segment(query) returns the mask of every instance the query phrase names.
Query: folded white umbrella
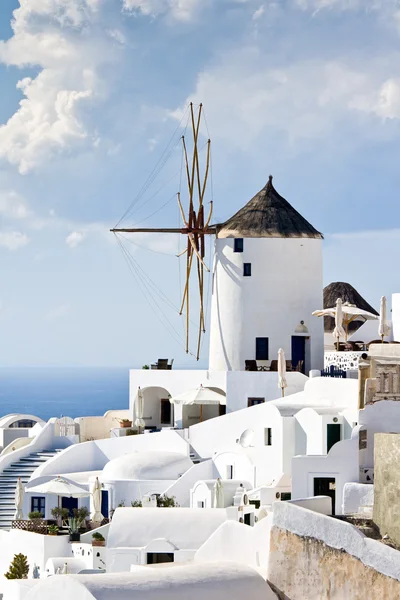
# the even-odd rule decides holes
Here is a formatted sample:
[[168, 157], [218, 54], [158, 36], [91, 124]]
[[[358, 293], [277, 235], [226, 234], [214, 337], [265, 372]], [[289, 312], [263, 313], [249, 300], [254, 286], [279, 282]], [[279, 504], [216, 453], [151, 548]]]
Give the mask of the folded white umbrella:
[[104, 518], [101, 512], [102, 494], [101, 485], [97, 476], [95, 482], [92, 489], [92, 493], [93, 507], [94, 511], [91, 515], [91, 521], [100, 523]]
[[23, 520], [23, 512], [22, 512], [24, 496], [24, 487], [20, 478], [18, 478], [15, 493], [15, 509], [16, 509], [14, 517], [15, 520]]
[[144, 402], [143, 393], [140, 387], [139, 386], [137, 393], [135, 401], [135, 410], [136, 416], [135, 425], [139, 428], [144, 428], [145, 426], [145, 422], [143, 418], [144, 414]]
[[286, 364], [285, 355], [283, 349], [281, 348], [278, 352], [278, 386], [282, 391], [282, 396], [284, 396], [284, 390], [287, 386], [286, 373]]
[[387, 322], [387, 301], [385, 296], [381, 297], [380, 305], [379, 328], [379, 335], [382, 339], [382, 342], [384, 337], [388, 336], [390, 332], [390, 328]]
[[[343, 327], [343, 314], [342, 301], [339, 297], [336, 302], [335, 323], [335, 327], [333, 331], [333, 336], [337, 339], [339, 343], [341, 337], [347, 337]], [[338, 348], [339, 350], [339, 345]]]
[[214, 508], [224, 508], [224, 489], [223, 484], [220, 478], [218, 478], [214, 486]]
[[67, 562], [65, 562], [63, 568], [61, 572], [61, 574], [68, 574], [68, 566]]
[[60, 477], [58, 477], [43, 483], [25, 490], [31, 493], [51, 494], [63, 497], [81, 498], [89, 496], [90, 492], [79, 486]]

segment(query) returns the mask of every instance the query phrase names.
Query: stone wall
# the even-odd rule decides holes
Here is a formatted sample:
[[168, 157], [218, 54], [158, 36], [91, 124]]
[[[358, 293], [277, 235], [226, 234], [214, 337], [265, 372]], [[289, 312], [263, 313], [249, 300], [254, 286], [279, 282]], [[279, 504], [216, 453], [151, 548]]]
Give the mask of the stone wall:
[[346, 552], [329, 546], [323, 542], [314, 538], [301, 536], [275, 526], [271, 530], [270, 552], [268, 578], [271, 586], [281, 600], [354, 600], [372, 598], [382, 600], [390, 600], [400, 597], [400, 582], [377, 571]]
[[373, 520], [378, 526], [382, 535], [388, 535], [396, 544], [400, 546], [400, 507], [399, 503], [400, 473], [399, 465], [400, 457], [400, 434], [390, 434], [381, 433], [375, 434], [374, 441], [374, 499]]

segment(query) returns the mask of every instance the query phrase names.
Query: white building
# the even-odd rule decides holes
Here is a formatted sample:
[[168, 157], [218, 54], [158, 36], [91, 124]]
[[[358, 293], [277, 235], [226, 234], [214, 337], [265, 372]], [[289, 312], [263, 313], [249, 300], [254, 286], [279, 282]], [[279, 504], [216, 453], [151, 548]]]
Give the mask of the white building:
[[322, 301], [322, 235], [283, 198], [274, 189], [271, 175], [266, 186], [237, 213], [218, 227], [215, 249], [210, 334], [210, 352], [209, 365], [211, 370], [228, 371], [242, 371], [245, 367], [245, 360], [254, 359], [263, 363], [276, 358], [279, 348], [283, 348], [286, 356], [296, 366], [299, 361], [304, 361], [305, 373], [312, 368], [322, 368], [323, 334], [322, 325], [311, 318], [311, 313]]
[[[300, 377], [311, 369], [323, 369], [323, 322], [312, 317], [313, 310], [322, 305], [322, 235], [283, 198], [274, 190], [271, 176], [266, 186], [235, 215], [223, 224], [216, 226], [216, 232], [210, 329], [209, 369], [202, 371], [144, 371], [132, 370], [130, 377], [130, 393], [132, 416], [135, 421], [135, 400], [139, 386], [143, 390], [146, 428], [176, 427], [185, 428], [200, 421], [200, 406], [170, 407], [168, 398], [201, 385], [213, 388], [226, 393], [226, 407], [203, 406], [202, 421], [223, 413], [238, 410], [259, 402], [275, 399], [277, 386], [276, 362], [279, 348], [283, 348], [287, 360], [297, 372], [288, 372], [288, 394], [303, 390], [305, 380]], [[264, 369], [263, 373], [250, 371]]]

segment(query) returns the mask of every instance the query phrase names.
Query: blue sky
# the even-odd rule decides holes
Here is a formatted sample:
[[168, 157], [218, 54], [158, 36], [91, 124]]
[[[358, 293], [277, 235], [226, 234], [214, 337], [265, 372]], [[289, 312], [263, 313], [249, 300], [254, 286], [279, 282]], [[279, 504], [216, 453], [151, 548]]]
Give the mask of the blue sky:
[[[129, 246], [136, 263], [154, 283], [155, 306], [127, 268], [115, 238], [109, 232], [138, 193], [175, 130], [180, 114], [189, 101], [204, 102], [213, 148], [213, 191], [216, 221], [229, 217], [264, 185], [271, 172], [278, 190], [324, 234], [324, 280], [348, 280], [377, 308], [380, 295], [400, 291], [395, 259], [400, 249], [398, 191], [400, 187], [399, 153], [400, 149], [400, 5], [396, 0], [23, 0], [2, 0], [0, 7], [0, 219], [0, 365], [78, 365], [139, 366], [162, 356], [175, 357], [176, 365], [187, 366], [194, 364], [163, 325], [159, 305], [182, 336], [180, 320], [160, 299], [158, 287], [176, 307], [179, 303], [178, 239], [159, 236], [137, 238], [141, 247]], [[174, 200], [160, 210], [179, 188], [180, 150], [176, 151], [138, 204], [147, 203], [123, 224], [178, 225], [178, 216]], [[207, 347], [205, 342], [202, 365], [206, 363]]]

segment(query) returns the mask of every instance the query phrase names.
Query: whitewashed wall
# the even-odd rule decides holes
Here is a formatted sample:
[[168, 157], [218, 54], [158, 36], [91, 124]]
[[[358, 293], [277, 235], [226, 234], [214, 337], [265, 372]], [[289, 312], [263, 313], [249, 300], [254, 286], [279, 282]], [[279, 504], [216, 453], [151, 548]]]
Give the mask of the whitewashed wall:
[[292, 499], [307, 498], [314, 495], [314, 478], [319, 477], [331, 477], [336, 479], [336, 498], [335, 508], [336, 514], [342, 514], [342, 509], [343, 491], [345, 483], [352, 481], [358, 481], [359, 476], [358, 457], [358, 435], [350, 440], [345, 440], [335, 444], [327, 455], [315, 456], [298, 456], [293, 458], [292, 463]]
[[[284, 348], [287, 360], [291, 358], [291, 338], [300, 322], [304, 321], [309, 331], [311, 356], [311, 362], [306, 365], [306, 373], [310, 368], [321, 369], [323, 356], [323, 320], [312, 317], [312, 311], [322, 307], [322, 240], [308, 239], [257, 238], [244, 238], [244, 253], [234, 253], [234, 238], [216, 239], [213, 284], [210, 335], [210, 369], [222, 371], [243, 370], [247, 359], [255, 359], [255, 337], [269, 337], [269, 359], [275, 358], [280, 347]], [[252, 264], [252, 276], [243, 277], [243, 262]]]

